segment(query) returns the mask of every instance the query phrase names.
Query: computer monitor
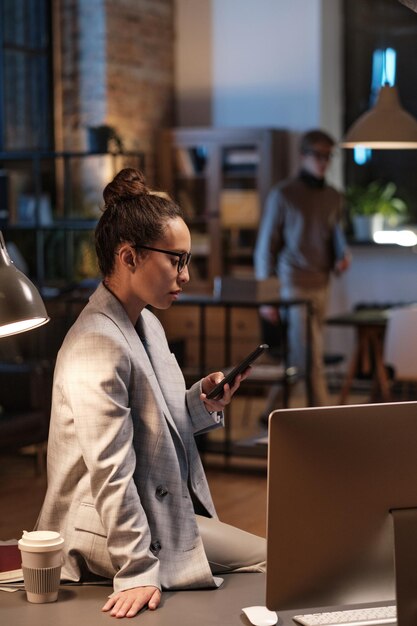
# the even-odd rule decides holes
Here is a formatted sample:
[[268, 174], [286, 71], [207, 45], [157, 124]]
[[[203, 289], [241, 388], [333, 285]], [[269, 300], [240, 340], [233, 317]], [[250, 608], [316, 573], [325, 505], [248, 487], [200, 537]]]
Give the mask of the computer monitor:
[[417, 622], [417, 402], [406, 402], [276, 410], [270, 415], [269, 426], [267, 533], [267, 575], [266, 606], [275, 611], [339, 605], [366, 604], [382, 601], [388, 604], [396, 600], [399, 626], [415, 626]]

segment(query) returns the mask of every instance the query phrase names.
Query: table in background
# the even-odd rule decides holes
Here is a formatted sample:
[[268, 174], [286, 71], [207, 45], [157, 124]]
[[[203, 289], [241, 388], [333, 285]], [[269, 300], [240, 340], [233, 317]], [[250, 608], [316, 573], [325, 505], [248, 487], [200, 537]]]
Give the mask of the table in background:
[[[206, 313], [208, 307], [222, 307], [225, 311], [224, 329], [225, 355], [225, 361], [230, 365], [237, 365], [231, 361], [232, 330], [231, 313], [233, 309], [240, 308], [257, 309], [261, 306], [268, 305], [279, 307], [281, 311], [294, 306], [305, 306], [307, 311], [306, 320], [307, 348], [306, 352], [305, 375], [306, 402], [310, 405], [312, 404], [311, 369], [311, 352], [309, 348], [311, 344], [311, 323], [312, 309], [310, 301], [302, 299], [282, 300], [277, 297], [267, 298], [221, 297], [204, 294], [182, 294], [174, 306], [197, 306], [199, 310], [199, 363], [195, 378], [197, 380], [205, 376], [209, 371], [206, 366], [206, 348], [205, 344], [207, 325]], [[289, 406], [289, 392], [292, 379], [286, 332], [283, 342], [283, 359], [282, 375], [276, 379], [276, 384], [282, 384], [283, 392], [282, 402], [284, 408]], [[231, 433], [231, 420], [225, 419], [224, 444], [218, 450], [216, 445], [211, 451], [220, 451], [227, 458], [233, 455], [234, 451]], [[240, 455], [259, 456], [265, 456], [266, 452], [262, 447], [256, 445], [249, 440], [246, 445], [240, 444], [236, 453]], [[207, 439], [201, 448], [202, 452], [208, 451]], [[275, 381], [268, 380], [268, 384], [275, 384]]]
[[[220, 297], [208, 294], [181, 294], [180, 298], [174, 303], [173, 307], [193, 306], [198, 308], [198, 367], [191, 372], [187, 372], [187, 368], [183, 368], [183, 372], [188, 382], [194, 382], [207, 375], [213, 369], [207, 367], [206, 349], [207, 311], [209, 307], [223, 308], [225, 312], [224, 321], [224, 355], [226, 364], [235, 365], [232, 361], [232, 309], [257, 309], [264, 304], [279, 307], [282, 311], [294, 306], [305, 306], [307, 312], [306, 321], [307, 346], [311, 346], [311, 323], [312, 309], [310, 301], [302, 299], [283, 300], [276, 297], [267, 298], [263, 297], [250, 297], [235, 295], [228, 297], [224, 296]], [[64, 300], [66, 308], [66, 315], [69, 325], [86, 303], [90, 294], [89, 289], [84, 290], [78, 290], [68, 294]], [[289, 403], [289, 390], [294, 376], [288, 373], [292, 370], [287, 345], [287, 336], [283, 337], [283, 375], [275, 381], [283, 386], [283, 406], [287, 407]], [[219, 451], [227, 457], [231, 456], [233, 451], [230, 420], [226, 420], [224, 445], [221, 441], [220, 450], [217, 449], [217, 442], [211, 451]], [[306, 403], [312, 406], [311, 369], [311, 353], [309, 347], [306, 351], [305, 376]], [[259, 456], [259, 450], [257, 446], [249, 445], [246, 450], [250, 456]], [[204, 444], [202, 439], [201, 451], [207, 451], [207, 439]], [[260, 456], [266, 456], [262, 450]], [[244, 447], [239, 446], [241, 453]], [[274, 382], [268, 381], [268, 385]]]
[[364, 308], [347, 313], [330, 317], [325, 322], [330, 325], [355, 327], [356, 333], [356, 343], [339, 399], [339, 404], [344, 404], [349, 394], [355, 374], [360, 370], [363, 374], [371, 375], [372, 380], [372, 386], [371, 401], [376, 399], [378, 391], [382, 401], [388, 401], [390, 396], [388, 379], [383, 360], [383, 350], [385, 330], [389, 316], [389, 309], [370, 309]]
[[[235, 308], [256, 308], [268, 305], [278, 307], [284, 311], [294, 306], [305, 306], [307, 310], [306, 332], [307, 336], [307, 346], [311, 346], [311, 322], [312, 310], [310, 301], [302, 299], [285, 300], [277, 298], [254, 298], [248, 299], [236, 297], [231, 298], [214, 296], [205, 294], [182, 294], [174, 306], [198, 306], [199, 310], [199, 360], [198, 377], [207, 376], [205, 341], [207, 324], [206, 323], [206, 311], [208, 307], [221, 307], [225, 309], [224, 335], [225, 339], [225, 361], [231, 365], [231, 344], [232, 340], [231, 311]], [[311, 372], [311, 353], [309, 347], [306, 352], [305, 374], [306, 394], [308, 404], [312, 405]], [[284, 371], [288, 370], [290, 366], [286, 337], [283, 343], [283, 353]], [[284, 406], [288, 406], [288, 388], [284, 377]]]
[[[301, 299], [282, 300], [277, 297], [267, 299], [265, 298], [217, 297], [207, 294], [181, 294], [179, 300], [175, 302], [173, 306], [197, 306], [199, 310], [199, 344], [198, 369], [194, 374], [196, 380], [208, 374], [205, 342], [207, 325], [206, 316], [208, 307], [224, 308], [225, 312], [224, 330], [225, 344], [225, 360], [227, 364], [232, 365], [231, 353], [232, 333], [231, 313], [232, 309], [239, 308], [257, 309], [264, 305], [272, 305], [286, 310], [294, 306], [305, 306], [307, 311], [306, 333], [307, 337], [307, 346], [311, 346], [311, 323], [312, 309], [310, 301]], [[75, 290], [62, 299], [66, 310], [67, 328], [71, 325], [87, 302], [93, 289], [89, 288], [83, 290]], [[306, 352], [305, 375], [305, 381], [307, 404], [312, 405], [311, 372], [311, 353], [308, 348]], [[290, 367], [286, 336], [283, 340], [283, 359], [285, 371]], [[283, 399], [284, 405], [288, 406], [288, 387], [284, 381], [284, 394]]]

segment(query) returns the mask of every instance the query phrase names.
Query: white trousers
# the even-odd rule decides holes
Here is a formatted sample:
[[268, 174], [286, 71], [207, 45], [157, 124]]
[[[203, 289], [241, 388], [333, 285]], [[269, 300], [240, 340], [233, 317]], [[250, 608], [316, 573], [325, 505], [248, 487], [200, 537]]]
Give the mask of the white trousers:
[[265, 539], [222, 522], [217, 519], [196, 515], [198, 526], [208, 560], [213, 574], [222, 574], [230, 572], [264, 572], [266, 564], [266, 543]]

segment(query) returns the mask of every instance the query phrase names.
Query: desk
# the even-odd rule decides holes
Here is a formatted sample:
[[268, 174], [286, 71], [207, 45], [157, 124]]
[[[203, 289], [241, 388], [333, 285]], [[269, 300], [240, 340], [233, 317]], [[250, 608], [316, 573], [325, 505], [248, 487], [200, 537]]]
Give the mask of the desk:
[[[253, 605], [263, 605], [265, 601], [265, 575], [254, 573], [240, 573], [224, 575], [224, 583], [221, 588], [213, 590], [201, 590], [170, 592], [163, 592], [161, 606], [155, 612], [145, 611], [133, 621], [141, 626], [197, 626], [246, 626], [250, 623], [241, 612], [241, 607]], [[111, 591], [111, 587], [95, 586], [61, 586], [57, 602], [53, 603], [36, 605], [28, 603], [24, 592], [20, 591], [14, 593], [0, 592], [0, 605], [1, 623], [8, 626], [86, 626], [90, 624], [96, 626], [121, 623], [107, 613], [102, 613], [101, 609]]]
[[378, 390], [383, 401], [389, 401], [389, 384], [383, 361], [383, 345], [385, 330], [389, 315], [389, 309], [359, 309], [359, 310], [344, 314], [331, 317], [326, 320], [328, 325], [352, 326], [356, 329], [357, 339], [354, 351], [342, 389], [339, 400], [339, 404], [344, 404], [349, 393], [355, 374], [359, 369], [365, 374], [371, 374], [373, 383], [371, 401], [375, 399]]
[[[205, 294], [182, 294], [174, 306], [197, 306], [199, 310], [199, 365], [195, 380], [204, 377], [208, 372], [206, 365], [206, 347], [207, 311], [208, 307], [222, 307], [225, 311], [224, 326], [225, 360], [227, 364], [232, 365], [231, 354], [232, 333], [231, 312], [233, 308], [248, 308], [257, 309], [263, 305], [273, 305], [285, 310], [294, 306], [303, 306], [307, 308], [306, 323], [307, 347], [311, 346], [311, 324], [312, 308], [309, 300], [299, 299], [283, 300], [276, 297], [267, 298], [263, 297], [246, 298], [238, 295], [231, 297], [222, 296], [218, 297]], [[276, 383], [283, 383], [283, 407], [289, 407], [289, 391], [292, 377], [287, 346], [287, 334], [283, 338], [283, 366], [282, 375], [276, 378]], [[311, 353], [309, 347], [306, 351], [305, 382], [307, 404], [312, 406], [311, 367]], [[233, 454], [230, 419], [226, 419], [225, 424], [225, 438], [222, 452], [228, 457]], [[251, 453], [259, 450], [256, 448], [247, 448]], [[275, 381], [271, 381], [272, 385]]]
[[[174, 306], [198, 306], [199, 310], [199, 366], [198, 377], [207, 376], [205, 347], [206, 327], [206, 312], [208, 307], [221, 307], [225, 309], [224, 335], [225, 339], [225, 359], [231, 366], [231, 340], [232, 336], [231, 321], [231, 312], [233, 308], [258, 308], [264, 305], [276, 306], [285, 310], [293, 306], [305, 306], [307, 311], [307, 324], [306, 328], [307, 338], [307, 346], [311, 345], [311, 323], [312, 309], [310, 301], [301, 299], [282, 300], [277, 297], [263, 298], [225, 297], [217, 297], [205, 294], [182, 294]], [[311, 374], [311, 354], [308, 348], [306, 354], [306, 376], [305, 374], [307, 403], [312, 405]], [[284, 338], [284, 373], [288, 371], [290, 365], [286, 338]], [[284, 374], [284, 406], [288, 406], [288, 384], [289, 378]]]
[[[156, 611], [144, 611], [131, 621], [126, 617], [121, 623], [132, 623], [143, 626], [252, 626], [242, 611], [242, 607], [250, 606], [265, 605], [265, 574], [257, 573], [224, 574], [224, 583], [220, 589], [167, 592], [162, 593], [162, 603]], [[107, 626], [119, 624], [120, 620], [100, 611], [113, 588], [100, 586], [69, 586], [61, 585], [57, 602], [45, 604], [32, 604], [27, 601], [24, 591], [12, 593], [0, 592], [0, 608], [1, 624], [5, 626]], [[279, 611], [277, 626], [295, 626], [292, 616], [297, 614], [324, 611], [326, 607]], [[327, 607], [332, 610], [344, 607]]]
[[[308, 347], [311, 343], [311, 323], [312, 309], [310, 301], [301, 299], [283, 300], [277, 297], [265, 298], [254, 297], [249, 298], [236, 295], [232, 297], [217, 297], [207, 294], [181, 294], [180, 299], [172, 306], [197, 306], [199, 310], [199, 344], [198, 371], [193, 373], [196, 380], [205, 376], [208, 372], [206, 365], [206, 348], [205, 343], [207, 324], [206, 320], [208, 307], [220, 307], [225, 309], [224, 335], [225, 339], [225, 360], [227, 364], [232, 365], [231, 352], [231, 340], [232, 336], [231, 311], [235, 308], [247, 308], [257, 309], [263, 305], [270, 305], [277, 306], [285, 310], [293, 306], [305, 306], [307, 311], [306, 332]], [[71, 307], [75, 305], [82, 308], [88, 300], [90, 293], [73, 294], [65, 299], [67, 317], [72, 322]], [[311, 354], [308, 348], [306, 354], [305, 380], [307, 401], [308, 405], [312, 405], [311, 374]], [[284, 376], [284, 406], [288, 406], [288, 397], [289, 391], [288, 383], [291, 376]], [[284, 370], [286, 373], [290, 366], [285, 336], [284, 341]], [[154, 310], [154, 314], [158, 315], [158, 311]]]

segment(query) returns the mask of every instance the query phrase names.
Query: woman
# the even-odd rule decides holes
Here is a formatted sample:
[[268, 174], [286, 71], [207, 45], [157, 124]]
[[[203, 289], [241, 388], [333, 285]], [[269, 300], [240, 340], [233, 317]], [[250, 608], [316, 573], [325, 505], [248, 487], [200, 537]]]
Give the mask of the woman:
[[178, 296], [189, 279], [188, 268], [191, 244], [189, 231], [176, 204], [147, 190], [142, 173], [124, 168], [104, 190], [105, 207], [96, 229], [96, 249], [103, 280], [68, 333], [59, 352], [55, 369], [51, 421], [48, 445], [48, 489], [37, 527], [60, 531], [65, 538], [66, 554], [62, 577], [71, 581], [88, 580], [95, 576], [113, 579], [114, 592], [102, 609], [117, 617], [132, 617], [144, 606], [154, 610], [160, 602], [161, 589], [186, 589], [219, 586], [212, 573], [241, 570], [260, 571], [265, 557], [265, 540], [218, 522], [193, 435], [223, 425], [222, 411], [248, 372], [237, 378], [232, 388], [226, 385], [222, 399], [210, 400], [205, 396], [224, 375], [220, 372], [212, 373], [187, 390], [176, 360], [169, 350], [164, 332], [157, 318], [145, 306], [167, 309]]

